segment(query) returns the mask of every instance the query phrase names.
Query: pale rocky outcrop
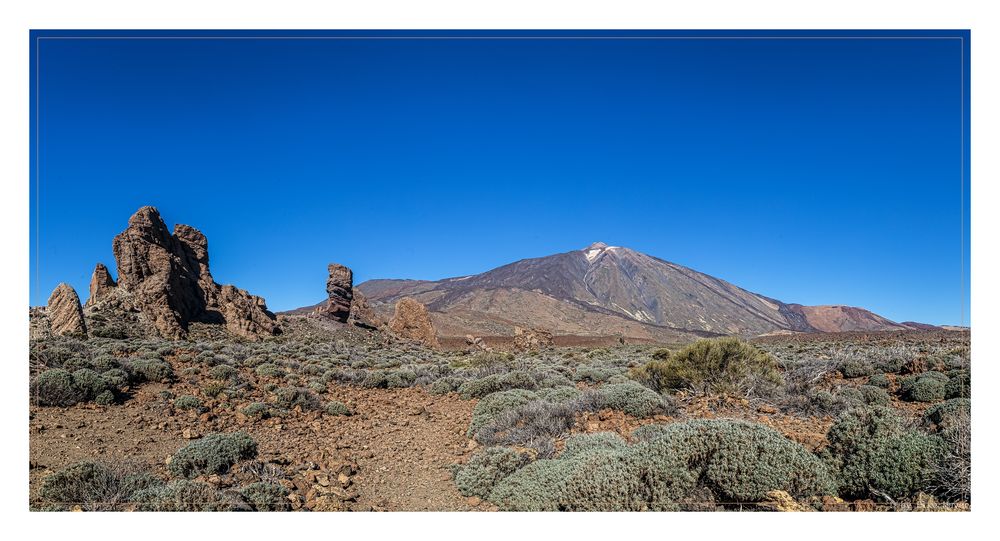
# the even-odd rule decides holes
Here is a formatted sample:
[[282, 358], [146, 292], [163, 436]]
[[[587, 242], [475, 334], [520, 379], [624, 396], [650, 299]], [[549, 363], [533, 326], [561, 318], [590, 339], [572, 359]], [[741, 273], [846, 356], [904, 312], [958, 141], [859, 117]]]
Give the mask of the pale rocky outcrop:
[[389, 323], [390, 330], [398, 336], [420, 342], [430, 347], [439, 347], [436, 333], [426, 306], [411, 297], [404, 297], [396, 303], [393, 317]]
[[90, 306], [111, 294], [117, 285], [111, 276], [106, 266], [102, 263], [98, 263], [93, 272], [89, 288], [89, 296], [85, 306]]
[[162, 337], [181, 340], [187, 336], [188, 324], [195, 321], [224, 324], [229, 333], [253, 340], [280, 333], [276, 318], [267, 308], [264, 300], [233, 286], [222, 286], [214, 282], [210, 272], [207, 239], [198, 229], [185, 225], [177, 225], [171, 235], [155, 207], [141, 207], [130, 219], [128, 228], [114, 238], [113, 245], [119, 280], [111, 295], [102, 300], [121, 309], [142, 312]]
[[54, 290], [47, 301], [46, 312], [50, 325], [51, 332], [56, 335], [86, 337], [87, 332], [79, 297], [75, 290], [67, 284], [61, 282]]

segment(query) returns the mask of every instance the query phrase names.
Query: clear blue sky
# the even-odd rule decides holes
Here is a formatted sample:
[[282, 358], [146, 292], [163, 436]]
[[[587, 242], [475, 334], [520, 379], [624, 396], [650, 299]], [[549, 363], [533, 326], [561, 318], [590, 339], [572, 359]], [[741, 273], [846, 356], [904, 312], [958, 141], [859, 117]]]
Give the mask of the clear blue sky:
[[[208, 235], [214, 278], [264, 296], [274, 311], [312, 304], [325, 297], [326, 263], [339, 262], [354, 268], [356, 283], [373, 278], [432, 279], [478, 273], [511, 261], [578, 249], [598, 240], [639, 250], [733, 282], [741, 287], [788, 302], [863, 306], [892, 319], [954, 324], [969, 323], [968, 254], [962, 291], [962, 209], [968, 239], [968, 188], [962, 202], [962, 58], [967, 32], [917, 32], [903, 35], [965, 36], [958, 39], [265, 39], [41, 39], [37, 43], [38, 170], [32, 159], [31, 304], [43, 304], [56, 283], [67, 281], [85, 298], [93, 265], [102, 261], [115, 272], [111, 241], [139, 206], [155, 205], [169, 224], [188, 223]], [[34, 32], [33, 36], [154, 35], [147, 33]]]

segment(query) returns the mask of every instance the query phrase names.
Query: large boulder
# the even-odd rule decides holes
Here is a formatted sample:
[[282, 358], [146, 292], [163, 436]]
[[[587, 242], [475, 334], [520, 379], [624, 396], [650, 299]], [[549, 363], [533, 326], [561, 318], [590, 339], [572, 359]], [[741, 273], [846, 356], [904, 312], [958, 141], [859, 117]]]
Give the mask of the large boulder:
[[86, 337], [87, 332], [79, 297], [75, 290], [67, 284], [61, 282], [54, 290], [47, 301], [46, 312], [50, 324], [51, 332], [56, 335]]
[[171, 235], [155, 207], [141, 207], [130, 219], [128, 228], [113, 239], [113, 248], [118, 270], [118, 285], [105, 300], [119, 308], [141, 312], [163, 338], [186, 339], [189, 323], [194, 321], [224, 324], [230, 333], [252, 340], [281, 333], [274, 314], [267, 310], [264, 300], [232, 286], [219, 286], [210, 274], [207, 238], [198, 229], [186, 225], [177, 225]]
[[553, 345], [553, 337], [551, 333], [547, 331], [539, 329], [527, 329], [516, 326], [514, 328], [514, 338], [513, 342], [515, 350], [522, 351], [535, 350]]
[[427, 307], [412, 297], [403, 297], [396, 303], [393, 316], [389, 323], [390, 330], [398, 336], [420, 342], [430, 347], [440, 347]]
[[349, 267], [332, 262], [328, 267], [328, 279], [326, 285], [328, 300], [326, 305], [321, 311], [322, 315], [331, 319], [344, 323], [348, 321], [351, 312], [352, 302], [354, 297], [353, 286], [353, 272]]
[[89, 288], [90, 293], [85, 306], [90, 306], [104, 298], [108, 297], [114, 290], [117, 285], [111, 276], [106, 266], [102, 263], [98, 263], [93, 272]]
[[357, 326], [374, 329], [383, 326], [384, 322], [369, 304], [366, 297], [359, 290], [354, 292], [350, 310], [349, 322]]

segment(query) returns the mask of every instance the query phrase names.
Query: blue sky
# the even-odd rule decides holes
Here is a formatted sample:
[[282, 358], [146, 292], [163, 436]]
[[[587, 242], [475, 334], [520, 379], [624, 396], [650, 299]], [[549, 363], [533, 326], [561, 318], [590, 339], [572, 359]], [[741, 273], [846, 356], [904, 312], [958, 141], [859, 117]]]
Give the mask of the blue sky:
[[[634, 39], [664, 32], [604, 33], [633, 39], [497, 39], [496, 34], [468, 33], [480, 39], [425, 39], [443, 32], [396, 34], [397, 39], [149, 39], [160, 33], [122, 33], [148, 39], [42, 39], [37, 41], [37, 169], [32, 159], [31, 304], [43, 304], [56, 284], [68, 281], [85, 299], [93, 264], [104, 261], [115, 273], [111, 242], [138, 206], [155, 205], [169, 224], [195, 225], [209, 238], [213, 276], [265, 297], [274, 311], [312, 304], [323, 298], [328, 261], [353, 267], [356, 283], [373, 278], [433, 279], [477, 273], [519, 259], [578, 249], [596, 241], [625, 246], [722, 278], [750, 290], [788, 302], [863, 306], [892, 319], [956, 325], [969, 322], [968, 255], [961, 248], [963, 219], [968, 236], [968, 183], [962, 197], [962, 61], [965, 32], [878, 33], [931, 39], [832, 39], [718, 39], [734, 33], [682, 34], [703, 39]], [[109, 33], [35, 32], [32, 37], [104, 35]]]

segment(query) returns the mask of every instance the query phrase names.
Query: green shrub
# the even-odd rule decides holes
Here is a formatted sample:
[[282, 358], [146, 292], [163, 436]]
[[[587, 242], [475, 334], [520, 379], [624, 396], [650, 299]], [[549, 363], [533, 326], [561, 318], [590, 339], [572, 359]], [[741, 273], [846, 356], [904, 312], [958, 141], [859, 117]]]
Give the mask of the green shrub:
[[123, 506], [133, 501], [136, 494], [143, 490], [162, 485], [161, 481], [129, 463], [112, 465], [99, 462], [86, 461], [73, 464], [45, 478], [39, 492], [40, 497], [47, 502], [60, 508], [65, 508], [77, 505], [88, 511], [104, 511], [123, 510]]
[[337, 401], [331, 401], [327, 403], [325, 410], [327, 414], [337, 416], [348, 416], [352, 414], [351, 410], [347, 406], [341, 402]]
[[595, 448], [573, 455], [569, 460], [573, 464], [558, 496], [559, 509], [569, 511], [673, 511], [681, 509], [677, 502], [694, 488], [694, 479], [678, 455], [671, 453], [653, 456], [644, 455], [642, 447], [628, 448], [623, 451]]
[[891, 403], [891, 398], [886, 390], [877, 386], [867, 385], [862, 385], [857, 388], [861, 395], [864, 403], [868, 405], [881, 405], [886, 406]]
[[180, 409], [187, 410], [189, 409], [200, 410], [202, 406], [201, 400], [196, 397], [188, 395], [183, 395], [175, 399], [174, 404], [175, 408]]
[[277, 366], [271, 363], [265, 363], [255, 367], [255, 372], [258, 376], [265, 377], [282, 378], [287, 374], [284, 370]]
[[284, 387], [278, 389], [276, 393], [276, 406], [286, 409], [292, 409], [297, 406], [304, 410], [317, 410], [322, 407], [320, 399], [311, 391], [305, 388], [291, 387]]
[[221, 380], [228, 380], [238, 376], [238, 371], [233, 367], [226, 364], [219, 364], [211, 369], [209, 372], [209, 376], [214, 379]]
[[248, 417], [263, 419], [269, 418], [271, 416], [271, 412], [270, 408], [267, 404], [259, 402], [254, 402], [244, 407], [241, 412]]
[[131, 379], [137, 383], [146, 382], [169, 382], [173, 380], [174, 376], [173, 370], [169, 363], [157, 358], [136, 358], [128, 360], [124, 367], [131, 374]]
[[118, 368], [113, 368], [102, 373], [101, 376], [108, 388], [109, 388], [121, 391], [128, 387], [130, 382], [130, 378], [128, 374], [125, 370]]
[[568, 458], [595, 450], [607, 450], [618, 451], [622, 450], [626, 447], [626, 443], [624, 439], [616, 433], [610, 432], [597, 432], [599, 433], [581, 434], [573, 435], [564, 441], [565, 446], [560, 458]]
[[247, 510], [246, 506], [231, 495], [222, 492], [205, 483], [183, 479], [172, 481], [165, 485], [153, 487], [139, 492], [133, 497], [139, 504], [136, 510], [143, 511], [170, 512], [213, 512]]
[[929, 492], [929, 484], [935, 468], [944, 451], [943, 443], [939, 438], [905, 428], [901, 417], [891, 408], [879, 406], [868, 406], [849, 410], [840, 416], [826, 435], [830, 444], [826, 451], [830, 465], [838, 471], [841, 497], [853, 499], [880, 498], [884, 495], [896, 499], [909, 497], [922, 490]]
[[671, 400], [636, 382], [614, 384], [605, 384], [599, 388], [599, 409], [612, 409], [624, 412], [636, 418], [643, 418], [662, 413], [674, 412], [676, 408]]
[[405, 388], [413, 386], [416, 380], [416, 374], [410, 370], [401, 369], [388, 371], [385, 375], [385, 384], [386, 388]]
[[573, 381], [580, 382], [586, 382], [594, 384], [606, 382], [611, 378], [624, 372], [622, 368], [616, 368], [596, 366], [584, 366], [576, 369], [573, 375]]
[[719, 420], [703, 420], [637, 429], [638, 443], [629, 446], [614, 434], [597, 434], [570, 438], [562, 455], [558, 458], [537, 460], [500, 480], [488, 492], [488, 499], [502, 510], [521, 511], [608, 511], [675, 510], [702, 503], [694, 499], [699, 486], [709, 489], [717, 498], [730, 502], [754, 502], [763, 500], [770, 490], [784, 490], [797, 497], [831, 494], [834, 487], [824, 463], [799, 445], [767, 427], [739, 421]]
[[73, 372], [73, 380], [74, 384], [80, 391], [83, 397], [83, 401], [93, 400], [94, 398], [108, 389], [107, 382], [96, 372], [89, 369], [79, 369]]
[[467, 434], [470, 438], [481, 428], [485, 426], [500, 414], [506, 411], [515, 409], [537, 399], [537, 395], [531, 391], [520, 389], [516, 389], [494, 393], [483, 397], [477, 404], [473, 410], [472, 417]]
[[228, 389], [227, 384], [223, 382], [213, 381], [209, 382], [202, 386], [201, 391], [206, 396], [212, 397], [216, 397], [221, 394]]
[[886, 374], [875, 374], [868, 379], [868, 385], [886, 389], [890, 386], [890, 381]]
[[489, 493], [489, 501], [495, 503], [501, 511], [559, 511], [559, 500], [568, 478], [576, 465], [573, 460], [541, 459], [524, 466], [512, 474], [499, 480]]
[[511, 353], [503, 352], [479, 352], [468, 358], [468, 366], [474, 368], [483, 368], [488, 369], [507, 368], [511, 367], [515, 358]]
[[969, 398], [971, 395], [971, 374], [969, 370], [955, 370], [948, 373], [949, 380], [945, 388], [945, 398], [951, 399], [954, 398]]
[[719, 500], [730, 502], [755, 502], [763, 500], [770, 490], [782, 490], [797, 498], [834, 493], [834, 485], [827, 467], [822, 461], [799, 444], [788, 439], [773, 429], [763, 425], [735, 420], [693, 420], [670, 424], [658, 429], [646, 428], [641, 435], [645, 441], [637, 445], [636, 452], [643, 456], [660, 457], [673, 453], [677, 454], [695, 479], [711, 490]]
[[360, 386], [364, 388], [388, 388], [388, 379], [385, 373], [381, 371], [372, 370], [367, 372], [360, 382]]
[[876, 361], [875, 366], [878, 371], [887, 374], [899, 374], [908, 360], [903, 357], [885, 357]]
[[874, 363], [867, 359], [853, 358], [842, 362], [838, 369], [845, 378], [855, 378], [869, 376], [873, 375], [876, 370]]
[[700, 392], [711, 392], [719, 394], [733, 394], [742, 396], [750, 394], [765, 396], [772, 394], [783, 382], [777, 361], [769, 354], [737, 338], [720, 338], [708, 340], [700, 340], [688, 346], [665, 360], [653, 360], [632, 371], [633, 378], [658, 391], [690, 388]]
[[515, 371], [504, 374], [493, 374], [480, 379], [468, 380], [461, 384], [458, 391], [462, 399], [480, 398], [496, 392], [513, 389], [522, 389], [533, 390], [537, 387], [537, 383], [528, 373], [521, 371]]
[[40, 373], [30, 381], [30, 395], [33, 403], [39, 406], [70, 406], [86, 399], [86, 393], [75, 385], [73, 375], [68, 371], [61, 369], [52, 369]]
[[240, 460], [254, 458], [257, 453], [257, 444], [249, 435], [243, 432], [225, 434], [212, 434], [189, 444], [173, 455], [168, 466], [169, 471], [174, 475], [188, 478], [201, 474], [224, 473], [235, 463]]
[[928, 402], [933, 402], [943, 400], [946, 394], [946, 387], [949, 381], [948, 377], [942, 373], [933, 371], [914, 376], [903, 378], [900, 382], [900, 386], [899, 391], [902, 398], [909, 401]]
[[971, 401], [967, 398], [955, 398], [936, 405], [932, 406], [925, 411], [924, 419], [926, 423], [934, 426], [940, 431], [967, 421], [971, 414]]
[[436, 380], [432, 383], [429, 390], [430, 394], [441, 395], [456, 391], [463, 381], [459, 378], [455, 377], [445, 377]]
[[570, 402], [579, 399], [583, 393], [575, 387], [569, 386], [562, 386], [558, 387], [546, 388], [536, 391], [537, 398], [553, 403], [561, 403]]
[[531, 455], [506, 447], [490, 447], [478, 452], [463, 466], [456, 473], [455, 482], [460, 492], [465, 496], [477, 496], [487, 500], [491, 489], [500, 481], [531, 461]]
[[115, 393], [110, 390], [106, 390], [96, 396], [94, 400], [96, 404], [103, 405], [110, 405], [114, 403], [116, 399]]
[[290, 502], [287, 498], [289, 491], [284, 487], [276, 483], [262, 482], [256, 482], [242, 488], [241, 493], [244, 499], [252, 505], [255, 511], [264, 512], [290, 511], [291, 507]]

